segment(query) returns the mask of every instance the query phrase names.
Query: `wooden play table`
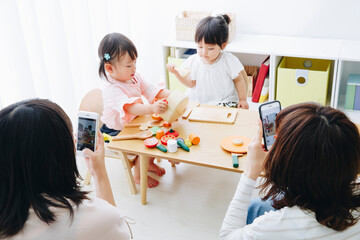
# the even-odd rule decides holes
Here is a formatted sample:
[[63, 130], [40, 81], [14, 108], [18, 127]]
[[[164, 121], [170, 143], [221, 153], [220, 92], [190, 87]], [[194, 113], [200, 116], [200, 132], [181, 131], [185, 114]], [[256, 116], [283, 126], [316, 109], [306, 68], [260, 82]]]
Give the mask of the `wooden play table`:
[[[194, 133], [201, 138], [200, 145], [194, 145], [190, 147], [190, 153], [179, 148], [176, 153], [165, 153], [155, 148], [150, 149], [144, 146], [143, 141], [138, 139], [130, 140], [113, 141], [108, 144], [108, 148], [114, 151], [125, 153], [130, 153], [140, 155], [140, 171], [141, 175], [140, 179], [141, 199], [141, 204], [146, 204], [147, 184], [148, 158], [153, 157], [163, 159], [175, 160], [184, 163], [193, 164], [201, 166], [236, 172], [243, 172], [244, 168], [244, 164], [247, 158], [246, 153], [243, 157], [239, 157], [239, 168], [233, 168], [231, 154], [220, 147], [220, 142], [224, 137], [236, 135], [247, 137], [251, 139], [257, 133], [259, 115], [257, 111], [237, 109], [238, 113], [234, 124], [226, 124], [199, 122], [194, 122], [180, 118], [172, 124], [171, 128], [179, 132], [179, 137], [186, 139], [190, 133]], [[140, 131], [138, 128], [124, 128], [119, 135], [131, 134]], [[151, 116], [142, 116], [135, 119], [133, 123], [145, 122], [151, 120]]]

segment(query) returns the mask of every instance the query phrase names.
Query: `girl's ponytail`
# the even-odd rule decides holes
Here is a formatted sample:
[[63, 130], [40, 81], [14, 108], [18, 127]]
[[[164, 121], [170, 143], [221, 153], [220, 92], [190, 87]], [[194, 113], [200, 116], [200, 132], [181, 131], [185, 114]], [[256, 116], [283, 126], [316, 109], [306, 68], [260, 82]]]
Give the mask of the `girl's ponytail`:
[[105, 72], [105, 60], [102, 58], [100, 61], [98, 72], [98, 73], [100, 77], [100, 78], [105, 77], [108, 81], [107, 76]]
[[222, 17], [228, 25], [229, 25], [231, 21], [230, 17], [226, 14], [221, 15], [219, 16], [223, 16]]

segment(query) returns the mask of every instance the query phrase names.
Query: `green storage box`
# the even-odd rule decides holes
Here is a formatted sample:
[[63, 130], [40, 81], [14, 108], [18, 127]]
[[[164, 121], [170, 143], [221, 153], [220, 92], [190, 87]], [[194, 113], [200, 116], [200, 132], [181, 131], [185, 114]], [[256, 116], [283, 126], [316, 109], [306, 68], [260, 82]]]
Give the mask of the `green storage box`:
[[356, 88], [360, 86], [360, 75], [358, 74], [349, 74], [346, 91], [345, 104], [345, 109], [354, 110], [355, 100], [356, 99], [360, 99], [360, 97], [359, 96], [355, 97], [356, 93]]
[[[187, 88], [187, 87], [180, 82], [173, 73], [168, 72], [169, 76], [169, 89], [172, 90], [179, 90], [185, 92]], [[174, 64], [174, 65], [178, 67], [182, 65], [182, 64], [185, 59], [181, 58], [178, 58], [168, 57], [168, 63]]]
[[328, 89], [331, 64], [330, 60], [311, 59], [288, 57], [283, 57], [283, 58], [277, 70], [276, 99], [281, 102], [282, 107], [286, 107], [298, 103], [311, 101], [326, 105]]

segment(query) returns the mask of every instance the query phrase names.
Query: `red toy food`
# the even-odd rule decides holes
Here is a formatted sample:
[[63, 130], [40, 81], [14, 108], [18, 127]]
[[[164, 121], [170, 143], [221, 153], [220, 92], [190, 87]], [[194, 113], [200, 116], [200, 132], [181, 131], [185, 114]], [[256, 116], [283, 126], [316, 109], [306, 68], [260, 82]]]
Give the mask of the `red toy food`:
[[161, 138], [161, 142], [163, 145], [167, 145], [167, 141], [170, 139], [174, 139], [175, 141], [176, 137], [172, 135], [165, 135]]
[[149, 138], [145, 140], [144, 141], [144, 145], [149, 148], [153, 148], [156, 147], [157, 143], [158, 145], [158, 139], [154, 137], [150, 138]]
[[179, 135], [180, 134], [176, 131], [172, 129], [171, 129], [164, 134], [166, 135], [171, 135], [175, 137], [178, 137]]

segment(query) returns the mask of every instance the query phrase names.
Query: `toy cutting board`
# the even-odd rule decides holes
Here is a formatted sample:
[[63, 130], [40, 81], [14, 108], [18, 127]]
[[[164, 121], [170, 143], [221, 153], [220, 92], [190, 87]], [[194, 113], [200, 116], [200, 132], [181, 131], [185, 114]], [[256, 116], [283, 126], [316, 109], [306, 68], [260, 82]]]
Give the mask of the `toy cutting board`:
[[196, 121], [201, 122], [216, 123], [233, 124], [235, 121], [237, 114], [237, 110], [235, 109], [229, 108], [207, 107], [203, 107], [199, 106], [201, 107], [194, 108], [189, 117], [189, 121]]

